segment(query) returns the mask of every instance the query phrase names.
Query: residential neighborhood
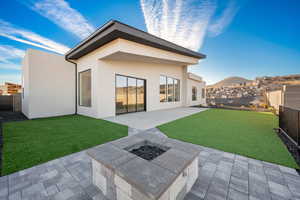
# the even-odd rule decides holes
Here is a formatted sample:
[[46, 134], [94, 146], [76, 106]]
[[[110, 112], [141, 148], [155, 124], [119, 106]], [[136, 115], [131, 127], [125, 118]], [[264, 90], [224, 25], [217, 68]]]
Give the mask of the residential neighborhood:
[[[283, 76], [265, 77], [258, 77], [253, 80], [247, 80], [242, 78], [236, 77], [231, 77], [226, 79], [226, 84], [222, 83], [222, 81], [213, 85], [208, 85], [206, 88], [206, 95], [207, 103], [211, 105], [226, 105], [239, 107], [244, 106], [248, 107], [251, 106], [264, 107], [269, 106], [274, 107], [274, 103], [270, 103], [270, 93], [274, 94], [278, 91], [282, 91], [286, 88], [294, 87], [295, 88], [300, 85], [300, 77], [299, 73], [294, 75]], [[297, 100], [290, 106], [298, 107]], [[278, 111], [280, 103], [275, 106]]]
[[5, 81], [4, 85], [0, 85], [0, 95], [10, 95], [18, 93], [19, 93], [23, 92], [21, 90], [22, 86], [18, 84], [6, 82]]

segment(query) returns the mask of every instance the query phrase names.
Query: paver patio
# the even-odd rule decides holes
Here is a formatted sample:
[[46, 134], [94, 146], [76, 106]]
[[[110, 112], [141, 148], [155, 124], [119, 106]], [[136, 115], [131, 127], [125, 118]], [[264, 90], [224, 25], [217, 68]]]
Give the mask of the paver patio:
[[[295, 169], [288, 168], [274, 164], [252, 159], [237, 155], [201, 146], [197, 146], [201, 151], [199, 158], [199, 177], [196, 182], [191, 191], [185, 198], [185, 200], [217, 200], [225, 199], [240, 200], [247, 199], [251, 200], [264, 199], [277, 200], [294, 199], [292, 200], [300, 199], [300, 177]], [[36, 199], [63, 200], [83, 199], [106, 200], [99, 189], [92, 184], [92, 178], [91, 162], [85, 151], [73, 154], [6, 176], [0, 178], [0, 200], [32, 200]], [[145, 131], [151, 134], [158, 134], [162, 137], [166, 137], [157, 129], [150, 129]]]

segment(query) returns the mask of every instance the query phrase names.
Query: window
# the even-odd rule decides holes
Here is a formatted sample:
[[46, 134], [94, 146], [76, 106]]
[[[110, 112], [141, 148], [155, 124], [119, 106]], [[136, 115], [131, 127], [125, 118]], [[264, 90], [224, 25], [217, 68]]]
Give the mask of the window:
[[202, 97], [204, 100], [205, 96], [205, 88], [202, 88]]
[[91, 107], [91, 70], [85, 70], [87, 71], [80, 72], [79, 75], [79, 105], [82, 106]]
[[127, 113], [127, 99], [128, 101], [127, 94], [128, 87], [127, 84], [127, 77], [123, 76], [116, 75], [116, 113], [119, 114], [123, 113]]
[[173, 79], [168, 77], [167, 80], [168, 90], [167, 90], [168, 92], [167, 96], [168, 102], [170, 102], [174, 101], [174, 84]]
[[197, 89], [194, 85], [192, 88], [192, 101], [196, 101], [197, 99]]
[[160, 102], [166, 102], [167, 98], [167, 77], [165, 76], [160, 76]]
[[137, 95], [136, 90], [136, 79], [134, 78], [128, 77], [127, 80], [127, 102], [128, 112], [136, 112], [136, 107], [137, 103], [136, 99]]
[[169, 77], [164, 76], [160, 76], [160, 102], [169, 102], [180, 101], [180, 80]]
[[120, 75], [116, 75], [116, 89], [115, 87], [116, 95], [116, 114], [120, 114], [125, 113], [142, 111], [146, 110], [146, 80], [133, 77], [131, 77]]
[[144, 111], [145, 109], [145, 80], [143, 80], [137, 79], [137, 111]]
[[174, 79], [174, 83], [175, 95], [175, 101], [180, 101], [180, 81], [176, 79]]

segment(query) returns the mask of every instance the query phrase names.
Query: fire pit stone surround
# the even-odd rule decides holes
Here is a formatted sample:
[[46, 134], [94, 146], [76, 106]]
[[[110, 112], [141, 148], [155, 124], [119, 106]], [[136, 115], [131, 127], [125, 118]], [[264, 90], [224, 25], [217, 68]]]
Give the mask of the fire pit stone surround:
[[[198, 157], [201, 150], [195, 145], [164, 137], [147, 133], [141, 133], [136, 135], [124, 138], [92, 148], [87, 153], [92, 159], [93, 182], [103, 193], [109, 200], [182, 200], [192, 187], [198, 177]], [[153, 157], [150, 161], [129, 152], [144, 146], [150, 145], [154, 149], [163, 149], [157, 157]]]

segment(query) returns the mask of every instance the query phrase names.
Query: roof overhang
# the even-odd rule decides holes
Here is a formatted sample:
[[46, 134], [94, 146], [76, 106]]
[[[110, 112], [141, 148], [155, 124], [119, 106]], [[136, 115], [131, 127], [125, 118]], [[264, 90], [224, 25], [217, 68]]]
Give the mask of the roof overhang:
[[191, 65], [196, 64], [198, 63], [193, 63], [180, 61], [167, 59], [162, 58], [154, 57], [143, 55], [128, 53], [129, 52], [117, 51], [119, 52], [115, 52], [105, 57], [101, 58], [103, 60], [107, 60], [124, 61], [128, 61], [141, 62], [150, 63], [163, 64], [182, 65]]
[[162, 64], [185, 65], [191, 65], [198, 64], [199, 59], [163, 50], [152, 47], [134, 42], [119, 38], [100, 48], [97, 54], [97, 59], [102, 60], [130, 61], [137, 62], [142, 62]]
[[145, 32], [114, 20], [107, 23], [96, 31], [86, 39], [80, 43], [68, 52], [66, 54], [66, 58], [75, 60], [110, 42], [118, 38], [120, 38], [142, 44], [156, 48], [187, 56], [199, 59], [202, 59], [206, 57], [205, 55], [188, 49], [165, 40]]

